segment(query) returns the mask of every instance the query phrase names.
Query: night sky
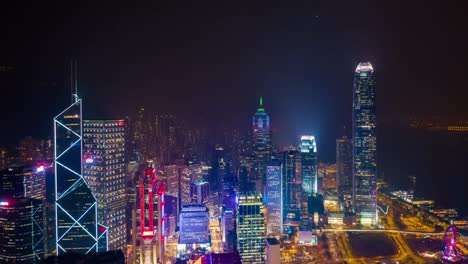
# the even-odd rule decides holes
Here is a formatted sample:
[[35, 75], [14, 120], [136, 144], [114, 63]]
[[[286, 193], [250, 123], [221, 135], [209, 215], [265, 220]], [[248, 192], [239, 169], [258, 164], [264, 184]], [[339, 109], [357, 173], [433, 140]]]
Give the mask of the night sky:
[[466, 33], [467, 17], [461, 4], [425, 1], [384, 1], [343, 1], [349, 4], [331, 4], [326, 1], [281, 2], [261, 1], [244, 5], [230, 1], [207, 2], [193, 1], [147, 5], [135, 4], [123, 5], [114, 1], [71, 6], [53, 6], [39, 1], [36, 7], [25, 3], [20, 6], [2, 6], [1, 20], [0, 65], [13, 68], [0, 73], [1, 81], [0, 117], [2, 126], [0, 144], [13, 144], [22, 136], [46, 137], [52, 134], [52, 116], [70, 102], [69, 59], [78, 59], [79, 94], [84, 100], [84, 118], [120, 118], [134, 113], [139, 106], [163, 113], [174, 113], [194, 123], [201, 123], [212, 128], [249, 128], [260, 95], [264, 97], [265, 108], [271, 114], [275, 144], [281, 146], [295, 143], [300, 133], [316, 134], [325, 160], [333, 160], [335, 148], [334, 140], [342, 134], [344, 124], [350, 129], [351, 117], [353, 73], [358, 61], [371, 61], [375, 68], [378, 98], [378, 117], [380, 128], [396, 124], [413, 115], [423, 118], [434, 116], [460, 118], [468, 118], [466, 76]]

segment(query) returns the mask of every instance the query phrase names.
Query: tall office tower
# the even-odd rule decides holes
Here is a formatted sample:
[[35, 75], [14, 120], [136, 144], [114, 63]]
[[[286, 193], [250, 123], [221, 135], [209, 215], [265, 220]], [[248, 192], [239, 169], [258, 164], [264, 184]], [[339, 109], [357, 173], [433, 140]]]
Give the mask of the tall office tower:
[[263, 212], [264, 208], [263, 209], [262, 195], [254, 193], [252, 194], [240, 195], [237, 211], [237, 247], [243, 263], [264, 263], [265, 245], [265, 221]]
[[[130, 162], [126, 162], [126, 205], [127, 203], [126, 212], [127, 239], [127, 243], [132, 242], [136, 242], [136, 237], [132, 235], [136, 230], [136, 213], [138, 204], [137, 201], [137, 190], [136, 186], [139, 186], [138, 164], [135, 160], [131, 160]], [[127, 141], [128, 137], [126, 137], [126, 144], [125, 148], [127, 149]], [[128, 157], [126, 153], [125, 158]], [[127, 129], [125, 133], [127, 135]]]
[[281, 263], [280, 246], [280, 242], [275, 238], [266, 238], [266, 247], [265, 264], [279, 264]]
[[221, 224], [222, 234], [222, 238], [223, 252], [228, 253], [234, 252], [234, 248], [236, 243], [236, 237], [234, 220], [235, 214], [233, 208], [225, 207], [224, 206], [222, 213]]
[[282, 172], [281, 163], [277, 160], [272, 160], [267, 163], [266, 170], [266, 182], [264, 199], [264, 203], [266, 210], [266, 234], [280, 238], [283, 228], [283, 206], [281, 194], [282, 192]]
[[345, 136], [341, 138], [336, 140], [336, 175], [338, 191], [346, 200], [351, 197], [352, 193], [352, 189], [353, 167], [353, 160], [352, 141]]
[[8, 196], [0, 198], [0, 263], [41, 263], [44, 251], [43, 242], [44, 238], [43, 213], [42, 201], [36, 199]]
[[43, 201], [47, 200], [46, 199], [46, 178], [45, 171], [49, 169], [49, 165], [42, 163], [35, 167], [26, 167], [22, 166], [18, 167], [9, 167], [8, 169], [0, 170], [0, 194], [20, 198], [31, 198]]
[[127, 234], [126, 207], [127, 209], [126, 192], [125, 149], [125, 125], [123, 120], [83, 120], [83, 131], [84, 171], [83, 175], [91, 190], [97, 199], [98, 217], [98, 222], [108, 227], [108, 244], [109, 250], [119, 250], [126, 251]]
[[155, 213], [155, 208], [157, 211], [156, 199], [157, 181], [152, 161], [148, 161], [147, 165], [142, 174], [140, 174], [139, 185], [139, 201], [140, 209], [139, 213], [140, 223], [140, 236], [144, 238], [148, 238], [153, 239], [156, 233], [156, 223], [158, 218]]
[[208, 248], [210, 245], [209, 218], [209, 213], [207, 207], [202, 205], [187, 205], [182, 208], [180, 213], [179, 234], [179, 239], [178, 244], [182, 246], [190, 247], [194, 244], [198, 244], [202, 248]]
[[137, 115], [133, 127], [133, 140], [134, 154], [137, 158], [139, 160], [144, 160], [145, 156], [146, 146], [148, 133], [147, 128], [147, 121], [145, 111], [146, 110], [142, 107], [138, 110]]
[[160, 181], [157, 178], [152, 160], [148, 160], [145, 169], [140, 173], [139, 182], [139, 195], [138, 193], [139, 208], [138, 212], [139, 216], [139, 234], [140, 246], [138, 254], [139, 254], [140, 263], [157, 263], [158, 259], [162, 262], [163, 260], [163, 254], [165, 247], [165, 213], [164, 207], [165, 201], [164, 188], [164, 184]]
[[177, 208], [178, 210], [177, 203], [177, 198], [173, 196], [165, 194], [164, 198], [165, 204], [164, 209], [164, 213], [166, 217], [167, 220], [165, 225], [166, 229], [165, 231], [167, 236], [168, 237], [172, 237], [175, 235], [176, 227], [178, 223], [178, 215]]
[[45, 183], [45, 165], [40, 165], [36, 168], [22, 167], [13, 167], [0, 171], [0, 212], [0, 237], [6, 240], [0, 241], [0, 261], [24, 263], [35, 263], [40, 261], [44, 256], [44, 250], [46, 247], [46, 228], [44, 228], [46, 215], [44, 210], [46, 202], [45, 191], [46, 187]]
[[55, 185], [56, 253], [59, 255], [68, 252], [83, 253], [103, 251], [107, 251], [107, 227], [98, 224], [97, 215], [97, 201], [83, 176], [83, 166], [82, 160], [83, 156], [82, 145], [82, 103], [75, 91], [73, 103], [54, 118], [55, 174]]
[[361, 218], [361, 224], [375, 224], [377, 220], [376, 182], [377, 172], [376, 127], [376, 95], [374, 75], [374, 70], [372, 66], [369, 62], [360, 62], [355, 71], [354, 80], [353, 113], [353, 198], [353, 204], [355, 212], [359, 214]]
[[256, 185], [256, 192], [263, 193], [263, 189], [265, 181], [265, 176], [266, 164], [271, 157], [271, 153], [272, 145], [271, 140], [270, 121], [270, 117], [263, 107], [263, 101], [261, 96], [259, 106], [256, 112], [253, 117], [253, 152], [255, 159], [255, 163], [256, 173], [255, 177]]
[[226, 176], [228, 172], [226, 160], [226, 152], [223, 146], [217, 145], [216, 145], [215, 149], [213, 152], [212, 167], [212, 171], [210, 179], [210, 183], [212, 186], [212, 191], [213, 193], [218, 192], [223, 192]]
[[191, 204], [191, 197], [190, 193], [191, 183], [191, 173], [188, 167], [184, 164], [183, 160], [177, 160], [174, 164], [165, 166], [164, 170], [166, 175], [166, 179], [167, 185], [166, 190], [166, 194], [177, 197], [178, 201], [178, 208], [182, 208], [183, 205], [187, 205]]
[[301, 153], [301, 162], [302, 182], [302, 186], [303, 192], [309, 196], [317, 193], [317, 178], [318, 174], [317, 157], [317, 148], [315, 138], [314, 136], [306, 135], [301, 136], [299, 149]]
[[46, 171], [51, 172], [50, 169], [51, 169], [51, 165], [46, 165], [45, 163], [41, 163], [35, 168], [33, 168], [30, 181], [30, 186], [27, 195], [28, 199], [29, 198], [40, 200], [44, 202], [45, 204], [46, 200]]
[[203, 173], [203, 169], [201, 164], [191, 164], [190, 166], [189, 164], [190, 177], [192, 182], [197, 181], [199, 181], [204, 180]]
[[191, 176], [190, 171], [188, 167], [182, 163], [182, 164], [178, 165], [179, 173], [180, 177], [179, 175], [180, 185], [179, 183], [180, 189], [180, 208], [182, 208], [182, 206], [191, 204], [192, 199], [191, 198]]
[[176, 119], [174, 115], [169, 114], [165, 114], [158, 117], [157, 129], [157, 134], [159, 139], [160, 147], [160, 151], [163, 162], [172, 162], [174, 157], [174, 149], [176, 142], [175, 143], [176, 137]]
[[166, 185], [167, 183], [166, 192], [167, 194], [178, 198], [179, 196], [179, 183], [180, 185], [179, 178], [179, 171], [176, 165], [175, 164], [171, 164], [164, 167], [164, 169], [166, 177]]
[[192, 204], [205, 205], [209, 202], [209, 183], [206, 181], [200, 180], [202, 181], [196, 181], [191, 184], [191, 202]]
[[0, 194], [7, 195], [15, 197], [22, 197], [24, 198], [28, 196], [28, 192], [31, 188], [31, 181], [32, 169], [28, 167], [10, 167], [10, 168], [0, 171]]
[[301, 215], [300, 212], [302, 190], [301, 169], [301, 160], [300, 153], [295, 150], [289, 150], [281, 153], [282, 165], [282, 192], [283, 214], [283, 223], [286, 225], [296, 225], [299, 220]]

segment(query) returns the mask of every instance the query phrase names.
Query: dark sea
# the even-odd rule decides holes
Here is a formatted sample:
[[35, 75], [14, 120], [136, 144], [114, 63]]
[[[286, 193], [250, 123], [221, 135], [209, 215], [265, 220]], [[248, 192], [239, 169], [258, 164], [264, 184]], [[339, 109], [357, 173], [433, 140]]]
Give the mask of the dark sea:
[[416, 176], [415, 194], [417, 198], [434, 199], [437, 207], [442, 208], [456, 208], [461, 216], [468, 217], [468, 133], [449, 133], [445, 131], [430, 131], [426, 129], [417, 129], [406, 127], [392, 127], [383, 125], [378, 133], [379, 176], [384, 176], [384, 180], [397, 187], [407, 189], [411, 186], [408, 176], [412, 175]]

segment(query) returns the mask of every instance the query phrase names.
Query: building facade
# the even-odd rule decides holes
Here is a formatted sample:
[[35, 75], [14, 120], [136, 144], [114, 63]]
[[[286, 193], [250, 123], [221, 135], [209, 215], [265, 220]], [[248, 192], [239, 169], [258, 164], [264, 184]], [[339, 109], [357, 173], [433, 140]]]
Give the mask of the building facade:
[[302, 183], [302, 187], [303, 193], [308, 195], [308, 196], [316, 194], [318, 186], [317, 183], [318, 170], [317, 161], [317, 148], [315, 138], [314, 136], [306, 135], [301, 136], [300, 142], [299, 149], [301, 153], [301, 163]]
[[353, 183], [352, 181], [353, 177], [353, 152], [352, 141], [345, 136], [341, 138], [336, 140], [336, 175], [338, 191], [342, 196], [347, 197], [351, 197], [352, 193], [352, 189]]
[[265, 181], [265, 172], [267, 163], [271, 157], [272, 145], [271, 140], [270, 121], [270, 117], [263, 107], [263, 101], [260, 97], [260, 103], [258, 108], [256, 112], [253, 117], [253, 151], [255, 162], [255, 175], [256, 191], [263, 194], [263, 188]]
[[280, 244], [280, 242], [275, 238], [266, 238], [266, 249], [265, 264], [281, 264]]
[[16, 197], [4, 197], [0, 199], [0, 263], [41, 263], [44, 253], [43, 240], [44, 242], [43, 208], [42, 201], [36, 199]]
[[263, 212], [264, 208], [263, 209], [262, 194], [251, 193], [253, 194], [240, 195], [239, 198], [237, 213], [237, 248], [241, 257], [242, 263], [259, 264], [264, 263], [265, 247], [265, 220]]
[[84, 177], [95, 196], [97, 200], [98, 216], [98, 221], [108, 228], [108, 242], [109, 250], [121, 250], [125, 253], [127, 237], [126, 227], [127, 223], [126, 218], [126, 207], [127, 205], [126, 196], [125, 141], [125, 128], [123, 120], [83, 120], [84, 162]]
[[360, 214], [361, 224], [375, 224], [377, 220], [376, 182], [377, 172], [377, 153], [376, 130], [376, 94], [374, 72], [372, 65], [368, 62], [360, 62], [356, 69], [354, 77], [353, 114], [353, 205], [355, 212]]
[[226, 208], [223, 208], [221, 221], [222, 237], [223, 252], [228, 253], [234, 252], [234, 250], [236, 242], [235, 223], [235, 213], [233, 209], [228, 207], [224, 207]]
[[191, 203], [193, 204], [206, 205], [209, 201], [209, 196], [210, 192], [209, 191], [210, 187], [208, 181], [199, 180], [194, 182], [191, 185]]
[[178, 245], [190, 245], [194, 244], [203, 245], [210, 245], [209, 218], [209, 213], [207, 207], [202, 205], [187, 205], [182, 208], [180, 215], [180, 221], [179, 226], [180, 228]]
[[267, 235], [270, 235], [280, 237], [283, 229], [283, 203], [281, 195], [282, 191], [282, 172], [281, 163], [277, 160], [272, 160], [267, 163], [266, 170], [266, 183], [265, 188], [264, 203], [266, 210], [266, 231]]
[[107, 251], [107, 227], [98, 224], [97, 215], [97, 201], [95, 197], [83, 176], [82, 125], [82, 102], [75, 93], [72, 104], [54, 118], [55, 176], [55, 224], [56, 254], [59, 255], [69, 252], [82, 253], [103, 251]]
[[283, 223], [288, 225], [293, 224], [299, 220], [300, 216], [302, 188], [301, 171], [301, 162], [300, 153], [294, 149], [290, 151], [282, 152], [280, 156], [282, 161], [282, 192], [283, 214]]

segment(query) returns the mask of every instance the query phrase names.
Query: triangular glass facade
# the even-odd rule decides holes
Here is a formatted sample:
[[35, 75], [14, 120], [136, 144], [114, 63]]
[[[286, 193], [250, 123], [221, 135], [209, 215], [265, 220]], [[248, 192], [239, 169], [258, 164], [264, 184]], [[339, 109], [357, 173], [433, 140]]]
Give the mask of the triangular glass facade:
[[56, 249], [58, 255], [67, 252], [72, 252], [85, 254], [90, 252], [107, 251], [107, 243], [102, 243], [103, 240], [107, 242], [107, 229], [97, 224], [97, 201], [82, 175], [82, 103], [81, 99], [77, 99], [74, 103], [54, 118], [55, 162], [55, 173], [56, 191], [55, 195], [56, 203]]

